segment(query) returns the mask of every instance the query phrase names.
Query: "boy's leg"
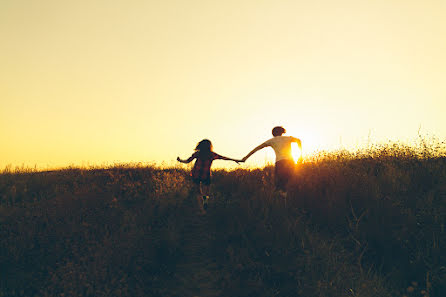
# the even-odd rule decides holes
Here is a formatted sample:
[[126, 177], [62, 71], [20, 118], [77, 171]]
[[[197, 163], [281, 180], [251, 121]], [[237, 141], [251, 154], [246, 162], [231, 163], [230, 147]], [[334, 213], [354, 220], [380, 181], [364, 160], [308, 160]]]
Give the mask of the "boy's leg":
[[280, 162], [276, 162], [275, 167], [274, 182], [275, 180], [275, 187], [277, 191], [286, 191], [286, 186], [285, 188], [286, 182], [286, 176], [284, 173], [284, 166], [283, 161], [278, 161]]
[[276, 162], [275, 169], [275, 183], [276, 189], [282, 191], [286, 192], [288, 183], [294, 171], [294, 162], [290, 160], [281, 160], [283, 161]]

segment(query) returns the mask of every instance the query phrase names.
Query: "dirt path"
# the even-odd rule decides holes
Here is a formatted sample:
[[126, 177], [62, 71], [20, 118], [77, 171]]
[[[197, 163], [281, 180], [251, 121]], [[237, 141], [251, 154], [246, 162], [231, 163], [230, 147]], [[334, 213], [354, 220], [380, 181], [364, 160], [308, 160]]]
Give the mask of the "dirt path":
[[171, 289], [174, 296], [191, 297], [212, 297], [221, 296], [221, 291], [218, 287], [218, 269], [217, 264], [212, 261], [210, 246], [211, 241], [215, 235], [215, 231], [208, 229], [208, 219], [210, 214], [202, 215], [198, 215], [198, 208], [195, 203], [185, 203], [184, 208], [184, 212], [185, 220], [182, 235], [183, 256], [177, 266], [176, 272], [173, 280]]

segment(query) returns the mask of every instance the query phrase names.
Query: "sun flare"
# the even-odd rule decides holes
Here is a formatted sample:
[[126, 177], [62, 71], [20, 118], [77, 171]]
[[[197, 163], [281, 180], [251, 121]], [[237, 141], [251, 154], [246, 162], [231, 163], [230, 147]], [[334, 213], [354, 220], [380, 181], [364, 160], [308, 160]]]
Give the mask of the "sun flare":
[[297, 143], [293, 143], [292, 142], [291, 147], [292, 156], [295, 162], [297, 162], [302, 156], [302, 152], [298, 147]]

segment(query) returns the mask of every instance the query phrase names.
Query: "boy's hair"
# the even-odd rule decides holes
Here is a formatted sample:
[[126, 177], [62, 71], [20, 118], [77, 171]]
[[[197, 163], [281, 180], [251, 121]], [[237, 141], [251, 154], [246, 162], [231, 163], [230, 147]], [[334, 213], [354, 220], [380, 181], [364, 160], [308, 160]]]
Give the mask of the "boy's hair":
[[281, 126], [277, 126], [273, 128], [272, 131], [273, 136], [280, 136], [285, 133], [286, 133], [286, 130]]
[[204, 139], [198, 143], [195, 149], [199, 154], [200, 157], [208, 157], [210, 156], [212, 151], [213, 151], [213, 147], [211, 141], [207, 139]]

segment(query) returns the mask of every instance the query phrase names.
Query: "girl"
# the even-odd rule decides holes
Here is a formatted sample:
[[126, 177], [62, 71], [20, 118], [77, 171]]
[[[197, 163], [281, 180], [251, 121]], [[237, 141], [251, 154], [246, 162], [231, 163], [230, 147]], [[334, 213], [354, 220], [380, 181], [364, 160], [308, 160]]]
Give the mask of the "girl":
[[211, 178], [211, 172], [210, 170], [213, 160], [220, 159], [233, 161], [238, 163], [240, 160], [225, 157], [213, 152], [213, 148], [212, 143], [208, 139], [204, 139], [198, 143], [195, 149], [195, 153], [185, 161], [177, 157], [177, 161], [184, 163], [189, 163], [196, 158], [196, 161], [191, 172], [192, 180], [197, 187], [199, 188], [200, 196], [197, 197], [199, 208], [201, 213], [204, 214], [207, 207], [209, 197]]

